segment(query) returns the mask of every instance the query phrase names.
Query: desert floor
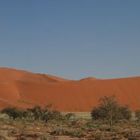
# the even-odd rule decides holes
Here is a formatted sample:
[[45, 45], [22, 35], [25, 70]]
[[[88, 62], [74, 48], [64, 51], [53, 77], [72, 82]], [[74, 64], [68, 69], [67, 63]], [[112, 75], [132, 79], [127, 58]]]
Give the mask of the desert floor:
[[20, 119], [14, 120], [7, 118], [1, 118], [0, 121], [0, 140], [140, 140], [140, 122], [132, 121], [122, 121], [114, 125], [113, 126], [112, 130], [111, 131], [109, 125], [106, 124], [100, 121], [93, 121], [89, 118], [87, 118], [87, 113], [85, 113], [85, 118], [83, 117], [83, 113], [81, 119], [79, 116], [69, 120], [51, 120], [45, 123], [46, 122], [38, 121], [29, 121]]

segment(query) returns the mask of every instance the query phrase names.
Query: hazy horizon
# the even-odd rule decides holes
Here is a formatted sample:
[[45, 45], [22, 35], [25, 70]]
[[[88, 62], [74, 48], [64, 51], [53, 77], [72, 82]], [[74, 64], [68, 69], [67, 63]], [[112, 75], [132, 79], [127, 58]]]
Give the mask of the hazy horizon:
[[16, 0], [1, 0], [0, 5], [0, 67], [7, 67], [31, 71], [37, 73], [44, 73], [71, 79], [80, 79], [86, 77], [107, 78], [105, 79], [114, 78], [140, 76], [140, 7], [140, 0], [121, 0], [115, 1], [109, 0], [103, 1], [105, 0], [72, 0], [68, 1], [62, 0], [57, 1], [55, 0], [26, 0], [22, 1]]

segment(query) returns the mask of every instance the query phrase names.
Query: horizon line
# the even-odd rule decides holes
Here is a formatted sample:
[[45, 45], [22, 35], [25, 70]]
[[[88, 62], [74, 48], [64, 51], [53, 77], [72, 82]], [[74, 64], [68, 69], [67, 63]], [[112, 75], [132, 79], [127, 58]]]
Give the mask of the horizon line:
[[24, 69], [22, 68], [10, 67], [6, 66], [8, 67], [4, 66], [5, 67], [1, 66], [0, 65], [0, 69], [8, 69], [6, 70], [10, 69], [9, 70], [21, 71], [34, 74], [39, 74], [43, 75], [44, 74], [49, 76], [53, 76], [59, 78], [72, 81], [80, 81], [88, 79], [95, 80], [108, 80], [123, 79], [136, 78], [140, 78], [140, 75], [126, 76], [122, 77], [124, 76], [117, 77], [107, 78], [98, 78], [95, 76], [88, 76], [77, 79], [75, 79], [65, 78], [65, 77], [53, 74], [46, 73], [40, 72], [35, 72], [31, 70]]

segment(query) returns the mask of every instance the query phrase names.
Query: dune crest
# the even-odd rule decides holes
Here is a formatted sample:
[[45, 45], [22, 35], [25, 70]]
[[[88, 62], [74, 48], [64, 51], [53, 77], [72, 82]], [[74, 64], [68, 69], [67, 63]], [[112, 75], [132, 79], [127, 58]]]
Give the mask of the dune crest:
[[81, 79], [78, 81], [94, 81], [98, 79], [94, 77], [88, 77], [86, 78]]

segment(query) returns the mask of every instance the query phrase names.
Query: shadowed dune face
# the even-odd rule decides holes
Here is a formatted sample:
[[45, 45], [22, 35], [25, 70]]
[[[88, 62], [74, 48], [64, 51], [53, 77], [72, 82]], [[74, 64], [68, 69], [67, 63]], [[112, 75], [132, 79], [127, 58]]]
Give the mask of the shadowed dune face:
[[14, 106], [24, 108], [31, 107], [35, 105], [39, 105], [44, 106], [52, 103], [52, 107], [61, 111], [66, 111], [71, 112], [69, 111], [75, 112], [73, 111], [84, 112], [91, 111], [92, 108], [97, 105], [100, 97], [106, 96], [110, 96], [115, 95], [120, 103], [124, 105], [129, 105], [133, 109], [140, 109], [140, 77], [126, 78], [118, 79], [102, 80], [90, 77], [77, 81], [68, 80], [61, 78], [49, 75], [41, 74], [36, 74], [29, 72], [19, 70], [3, 68], [0, 68], [0, 107], [2, 108], [8, 106]]

